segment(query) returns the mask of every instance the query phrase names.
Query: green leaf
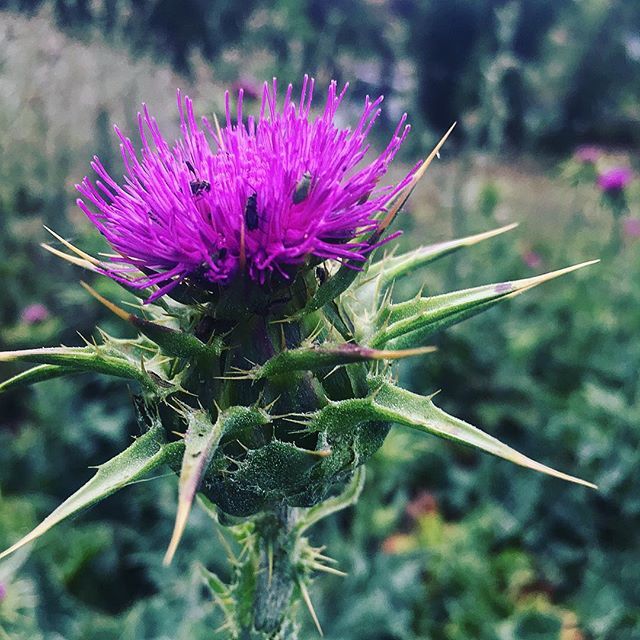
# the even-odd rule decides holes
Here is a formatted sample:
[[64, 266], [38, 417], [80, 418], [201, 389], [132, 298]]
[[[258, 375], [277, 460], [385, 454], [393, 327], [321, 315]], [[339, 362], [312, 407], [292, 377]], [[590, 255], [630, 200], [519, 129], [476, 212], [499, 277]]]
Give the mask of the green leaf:
[[518, 226], [517, 222], [489, 231], [458, 239], [427, 246], [423, 246], [402, 255], [385, 258], [374, 263], [365, 274], [366, 279], [379, 277], [377, 286], [381, 292], [396, 280], [438, 259], [448, 255], [462, 248], [469, 247], [514, 229]]
[[531, 459], [475, 427], [444, 412], [433, 404], [430, 397], [423, 397], [400, 388], [381, 378], [369, 378], [368, 384], [372, 393], [366, 397], [331, 402], [310, 416], [299, 416], [300, 422], [307, 418], [306, 427], [308, 431], [325, 431], [335, 434], [342, 434], [354, 429], [365, 422], [375, 421], [392, 422], [477, 448], [527, 468], [582, 485], [595, 488], [591, 483], [555, 470]]
[[572, 482], [593, 488], [597, 488], [594, 484], [556, 470], [535, 461], [520, 453], [492, 436], [465, 422], [449, 415], [434, 405], [430, 398], [417, 395], [380, 379], [373, 379], [372, 384], [373, 393], [370, 398], [373, 413], [377, 419], [393, 422], [477, 448], [524, 467]]
[[220, 412], [214, 424], [205, 410], [193, 410], [187, 406], [182, 408], [188, 424], [184, 439], [185, 452], [182, 461], [179, 484], [179, 501], [173, 533], [164, 560], [165, 565], [170, 564], [184, 531], [196, 492], [214, 454], [222, 436], [226, 434], [253, 428], [266, 424], [270, 421], [269, 416], [259, 408], [235, 406]]
[[186, 358], [201, 358], [209, 360], [216, 360], [222, 352], [223, 342], [220, 337], [214, 337], [210, 343], [206, 344], [191, 334], [162, 326], [144, 319], [131, 313], [131, 322], [147, 337], [159, 346], [163, 354], [171, 357]]
[[410, 301], [390, 305], [381, 311], [377, 323], [380, 328], [370, 341], [371, 347], [378, 348], [385, 346], [391, 349], [402, 349], [414, 346], [436, 331], [443, 329], [490, 308], [502, 300], [516, 296], [542, 283], [597, 262], [593, 260], [538, 276], [510, 282], [506, 282], [482, 286], [432, 297], [418, 297]]
[[81, 372], [83, 370], [65, 366], [44, 364], [32, 368], [18, 374], [1, 383], [0, 384], [0, 393], [4, 392], [15, 387], [25, 386], [52, 379]]
[[85, 347], [56, 347], [29, 349], [20, 351], [0, 352], [0, 361], [24, 361], [57, 366], [66, 368], [69, 372], [90, 371], [138, 381], [146, 392], [158, 393], [161, 388], [170, 389], [172, 385], [155, 374], [149, 374], [142, 368], [134, 365], [124, 357], [109, 354], [105, 348], [96, 346], [87, 346]]
[[7, 550], [0, 554], [0, 560], [27, 544], [37, 539], [54, 526], [84, 509], [100, 501], [133, 482], [141, 478], [179, 453], [183, 446], [181, 442], [164, 444], [164, 432], [161, 426], [156, 426], [139, 438], [127, 449], [109, 461], [99, 466], [95, 475], [84, 485], [56, 509], [37, 527]]
[[187, 414], [187, 430], [184, 438], [185, 450], [182, 462], [179, 483], [179, 497], [175, 523], [171, 539], [164, 560], [164, 565], [169, 565], [172, 560], [185, 529], [196, 491], [218, 445], [224, 431], [223, 427], [224, 421], [219, 418], [214, 424], [204, 410], [189, 410]]
[[168, 327], [163, 326], [124, 310], [97, 292], [85, 282], [80, 282], [84, 289], [97, 300], [120, 318], [131, 323], [144, 335], [158, 345], [163, 354], [171, 357], [186, 358], [201, 358], [213, 360], [221, 355], [223, 343], [220, 337], [213, 338], [211, 344], [205, 344], [194, 335]]
[[350, 343], [333, 345], [321, 344], [282, 351], [260, 366], [256, 367], [249, 375], [255, 379], [260, 379], [289, 374], [293, 371], [307, 370], [311, 371], [359, 362], [377, 360], [393, 360], [432, 352], [436, 349], [431, 347], [403, 350], [377, 350]]

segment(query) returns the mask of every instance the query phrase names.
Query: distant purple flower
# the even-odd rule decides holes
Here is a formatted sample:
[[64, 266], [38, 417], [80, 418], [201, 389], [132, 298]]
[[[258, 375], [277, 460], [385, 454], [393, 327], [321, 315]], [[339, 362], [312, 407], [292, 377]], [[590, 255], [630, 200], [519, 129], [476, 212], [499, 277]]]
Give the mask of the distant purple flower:
[[599, 174], [597, 184], [602, 191], [608, 193], [614, 193], [623, 191], [633, 178], [633, 172], [627, 167], [615, 167]]
[[7, 594], [7, 590], [6, 586], [2, 583], [0, 583], [0, 603], [6, 598]]
[[35, 303], [24, 308], [21, 313], [21, 321], [26, 324], [31, 325], [45, 321], [51, 316], [46, 306], [40, 303]]
[[533, 269], [539, 268], [542, 264], [542, 259], [540, 255], [534, 251], [530, 250], [525, 252], [522, 256], [522, 259], [525, 265]]
[[623, 230], [625, 235], [630, 238], [640, 238], [640, 218], [626, 218], [623, 223]]
[[574, 156], [576, 160], [584, 164], [595, 164], [600, 158], [602, 154], [601, 150], [598, 147], [590, 145], [585, 145], [577, 148]]
[[171, 149], [144, 105], [138, 121], [142, 147], [139, 160], [132, 142], [117, 129], [127, 174], [120, 186], [109, 175], [97, 157], [91, 164], [99, 178], [94, 184], [86, 177], [77, 188], [86, 200], [78, 199], [78, 204], [119, 254], [107, 275], [139, 288], [158, 284], [154, 299], [188, 278], [225, 285], [242, 270], [262, 285], [276, 274], [286, 279], [308, 258], [364, 261], [369, 248], [362, 235], [377, 228], [376, 214], [408, 183], [411, 173], [396, 186], [377, 186], [409, 130], [403, 115], [386, 149], [376, 158], [359, 169], [369, 149], [366, 138], [380, 111], [381, 97], [373, 101], [367, 98], [360, 119], [354, 129], [338, 129], [333, 120], [348, 86], [338, 93], [335, 81], [330, 84], [323, 113], [312, 119], [310, 112], [314, 81], [305, 76], [298, 105], [293, 102], [291, 84], [286, 90], [283, 107], [278, 109], [276, 83], [264, 85], [259, 117], [242, 118], [243, 91], [239, 90], [236, 121], [232, 122], [229, 92], [226, 96], [226, 123], [220, 130], [204, 118], [199, 129], [190, 99], [177, 94], [182, 136]]

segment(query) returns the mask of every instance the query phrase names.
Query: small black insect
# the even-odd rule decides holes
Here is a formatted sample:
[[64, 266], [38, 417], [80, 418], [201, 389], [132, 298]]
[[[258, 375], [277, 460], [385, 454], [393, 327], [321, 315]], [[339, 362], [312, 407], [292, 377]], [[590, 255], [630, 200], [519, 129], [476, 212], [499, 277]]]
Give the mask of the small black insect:
[[328, 276], [327, 272], [325, 268], [320, 266], [321, 267], [317, 267], [315, 272], [319, 283], [321, 286], [326, 281]]
[[312, 175], [307, 170], [303, 175], [299, 182], [297, 184], [293, 193], [293, 203], [298, 204], [305, 200], [308, 196], [310, 191], [312, 180]]
[[228, 253], [228, 249], [225, 247], [220, 247], [219, 249], [215, 250], [210, 253], [210, 256], [213, 261], [221, 261], [225, 259]]
[[245, 218], [246, 226], [249, 231], [252, 231], [258, 228], [259, 224], [259, 216], [257, 208], [257, 194], [255, 191], [248, 197], [244, 212]]
[[191, 172], [195, 179], [190, 182], [190, 186], [192, 195], [196, 196], [200, 195], [204, 192], [210, 192], [211, 186], [209, 182], [205, 180], [198, 179], [194, 168], [190, 161], [185, 161], [186, 164], [190, 172]]

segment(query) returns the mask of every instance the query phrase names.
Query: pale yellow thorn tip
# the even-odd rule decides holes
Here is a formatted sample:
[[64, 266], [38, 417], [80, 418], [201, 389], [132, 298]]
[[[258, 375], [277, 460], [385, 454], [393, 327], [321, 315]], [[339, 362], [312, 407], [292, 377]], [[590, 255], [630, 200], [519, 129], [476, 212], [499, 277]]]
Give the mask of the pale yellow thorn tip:
[[515, 222], [495, 229], [470, 236], [466, 238], [467, 244], [471, 245], [484, 240], [489, 239], [498, 235], [505, 233], [514, 229], [518, 227], [519, 223]]
[[133, 315], [119, 307], [104, 297], [96, 291], [89, 285], [83, 281], [79, 283], [88, 293], [119, 317], [127, 321], [131, 321]]
[[316, 613], [312, 603], [307, 589], [303, 582], [299, 581], [299, 587], [304, 601], [307, 607], [320, 636], [324, 635]]
[[547, 273], [520, 281], [517, 289], [508, 295], [508, 297], [514, 297], [538, 285], [556, 278], [600, 262], [600, 259], [595, 259], [581, 263]]
[[184, 532], [191, 508], [191, 503], [188, 501], [181, 500], [178, 506], [173, 533], [170, 542], [163, 560], [163, 565], [168, 566], [170, 565], [174, 557], [180, 541]]
[[45, 243], [41, 243], [41, 247], [60, 258], [61, 258], [70, 263], [81, 267], [94, 272], [98, 272], [98, 271], [94, 264], [84, 259], [73, 256], [65, 253]]
[[437, 347], [433, 346], [426, 346], [417, 348], [398, 350], [376, 350], [373, 356], [374, 359], [394, 360], [399, 359], [432, 353], [437, 351]]
[[91, 263], [97, 266], [100, 264], [98, 260], [89, 254], [76, 247], [71, 243], [62, 237], [51, 229], [45, 225], [43, 225], [45, 229], [66, 247], [77, 255]]
[[508, 459], [518, 465], [543, 473], [550, 476], [593, 489], [598, 489], [597, 485], [593, 483], [557, 470], [536, 461], [518, 452]]
[[421, 179], [432, 162], [438, 155], [440, 150], [450, 135], [457, 123], [454, 122], [412, 177], [409, 183], [398, 196], [393, 205], [379, 226], [379, 231], [382, 231], [388, 227], [400, 209], [404, 204], [420, 179]]

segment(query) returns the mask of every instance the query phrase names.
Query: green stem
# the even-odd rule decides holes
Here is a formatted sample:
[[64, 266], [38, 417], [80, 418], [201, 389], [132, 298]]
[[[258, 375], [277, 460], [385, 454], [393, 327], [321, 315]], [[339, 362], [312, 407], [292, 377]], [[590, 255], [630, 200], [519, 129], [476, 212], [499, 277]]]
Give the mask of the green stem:
[[296, 577], [295, 563], [292, 557], [296, 540], [292, 533], [296, 520], [296, 510], [283, 506], [273, 512], [266, 514], [257, 525], [256, 530], [257, 535], [258, 573], [256, 579], [256, 583], [253, 612], [253, 625], [256, 630], [269, 634], [280, 632], [291, 607]]

